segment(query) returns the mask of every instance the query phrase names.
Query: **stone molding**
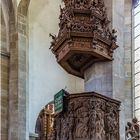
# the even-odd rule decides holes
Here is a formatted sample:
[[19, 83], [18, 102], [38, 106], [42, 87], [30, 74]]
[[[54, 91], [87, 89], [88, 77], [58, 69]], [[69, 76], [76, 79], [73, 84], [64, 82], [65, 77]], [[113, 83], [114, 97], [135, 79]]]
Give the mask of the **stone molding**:
[[6, 52], [0, 51], [0, 55], [6, 57], [8, 57], [9, 59], [10, 55], [8, 52]]

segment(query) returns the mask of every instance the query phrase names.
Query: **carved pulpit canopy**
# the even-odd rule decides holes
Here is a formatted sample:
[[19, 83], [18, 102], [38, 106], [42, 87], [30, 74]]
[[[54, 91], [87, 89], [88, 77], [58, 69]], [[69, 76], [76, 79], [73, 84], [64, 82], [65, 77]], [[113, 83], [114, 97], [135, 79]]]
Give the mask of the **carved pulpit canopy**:
[[137, 118], [135, 118], [131, 121], [133, 122], [128, 122], [126, 128], [126, 140], [139, 140], [140, 138], [140, 126], [138, 121]]
[[95, 62], [102, 61], [112, 60], [113, 50], [117, 48], [116, 41], [117, 36], [115, 35], [116, 31], [114, 29], [110, 32], [109, 25], [110, 21], [108, 20], [107, 15], [106, 8], [105, 8], [103, 0], [63, 0], [64, 4], [64, 6], [62, 9], [60, 5], [60, 16], [59, 31], [58, 35], [54, 35], [50, 34], [52, 38], [51, 46], [50, 48], [55, 55], [59, 64], [68, 72], [79, 77], [84, 77], [84, 72], [89, 66]]

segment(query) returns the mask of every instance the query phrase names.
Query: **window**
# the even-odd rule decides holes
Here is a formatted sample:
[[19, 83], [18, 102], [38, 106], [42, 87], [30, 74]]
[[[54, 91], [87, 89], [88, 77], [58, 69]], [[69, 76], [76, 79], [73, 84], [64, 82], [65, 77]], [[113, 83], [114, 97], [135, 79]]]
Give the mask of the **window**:
[[140, 102], [140, 97], [137, 97], [135, 100], [135, 110], [139, 110]]
[[137, 36], [134, 40], [134, 42], [135, 50], [140, 48], [140, 43], [139, 39], [140, 41], [140, 36]]
[[[135, 15], [134, 26], [140, 25], [139, 24], [140, 16], [140, 12], [137, 12]], [[138, 7], [140, 7], [139, 5]]]
[[140, 90], [140, 86], [136, 86], [135, 89], [135, 96], [138, 97], [139, 97]]
[[[135, 49], [135, 53], [134, 60], [136, 62], [138, 62], [140, 58], [139, 57], [140, 53], [140, 49], [139, 47], [136, 51]], [[140, 66], [139, 65], [139, 67], [140, 67]], [[140, 70], [140, 69], [139, 68], [139, 70]]]
[[[135, 77], [135, 86], [139, 86], [140, 84], [140, 70], [137, 74], [136, 72], [134, 79]], [[140, 95], [139, 94], [139, 96], [140, 96]]]
[[133, 76], [134, 78], [134, 86], [135, 96], [134, 100], [135, 104], [134, 108], [135, 112], [134, 112], [136, 117], [140, 119], [140, 0], [133, 0], [133, 6], [134, 8], [133, 13], [134, 25], [133, 23], [134, 39], [134, 50], [133, 48], [134, 52], [134, 74], [133, 72], [134, 76]]

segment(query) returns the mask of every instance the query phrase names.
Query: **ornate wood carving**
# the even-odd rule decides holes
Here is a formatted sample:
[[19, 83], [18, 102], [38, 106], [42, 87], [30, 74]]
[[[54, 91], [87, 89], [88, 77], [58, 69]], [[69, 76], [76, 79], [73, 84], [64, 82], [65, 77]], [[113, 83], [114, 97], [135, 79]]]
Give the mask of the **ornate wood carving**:
[[54, 105], [53, 103], [49, 103], [49, 105], [48, 103], [42, 111], [41, 111], [39, 115], [36, 123], [36, 127], [35, 131], [39, 136], [39, 137], [35, 139], [37, 140], [51, 140], [53, 130], [54, 116]]
[[83, 94], [78, 94], [70, 95], [67, 98], [67, 109], [63, 112], [55, 116], [54, 128], [54, 132], [52, 140], [119, 140], [119, 110], [120, 102], [117, 101], [110, 98], [105, 97], [96, 93], [81, 93]]
[[67, 71], [72, 74], [81, 77], [83, 77], [84, 71], [90, 65], [95, 62], [98, 61], [112, 60], [112, 58], [113, 50], [117, 48], [116, 41], [117, 35], [116, 37], [116, 32], [114, 29], [110, 32], [109, 25], [110, 21], [108, 20], [107, 15], [106, 8], [105, 8], [103, 0], [63, 0], [65, 6], [63, 9], [60, 5], [60, 11], [61, 13], [59, 18], [60, 20], [59, 27], [59, 31], [58, 35], [54, 35], [50, 34], [52, 38], [51, 46], [50, 48], [55, 55], [59, 64]]
[[133, 122], [128, 122], [126, 128], [126, 139], [129, 140], [139, 140], [140, 138], [140, 126], [138, 121], [137, 118], [135, 118], [131, 121]]

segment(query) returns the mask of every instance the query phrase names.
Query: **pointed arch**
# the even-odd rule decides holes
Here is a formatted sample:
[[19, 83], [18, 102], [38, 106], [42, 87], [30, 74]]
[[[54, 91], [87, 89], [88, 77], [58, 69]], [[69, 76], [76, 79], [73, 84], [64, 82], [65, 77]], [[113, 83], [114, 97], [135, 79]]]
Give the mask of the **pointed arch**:
[[18, 6], [18, 13], [23, 15], [26, 16], [27, 16], [29, 4], [30, 2], [30, 0], [21, 0]]

